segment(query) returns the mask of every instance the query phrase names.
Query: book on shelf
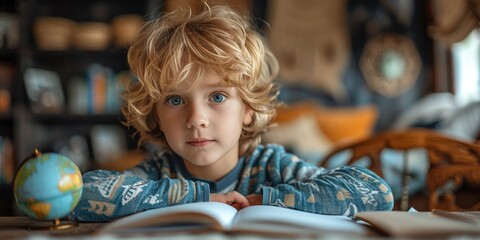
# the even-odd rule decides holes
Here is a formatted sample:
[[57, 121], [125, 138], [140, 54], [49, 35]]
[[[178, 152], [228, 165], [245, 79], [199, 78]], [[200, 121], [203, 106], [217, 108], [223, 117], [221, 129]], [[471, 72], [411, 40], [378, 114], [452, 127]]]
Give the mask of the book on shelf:
[[350, 218], [345, 216], [316, 214], [302, 211], [279, 207], [262, 205], [252, 206], [238, 210], [227, 204], [215, 202], [200, 202], [172, 206], [144, 211], [115, 220], [107, 224], [100, 228], [100, 232], [107, 233], [133, 233], [160, 232], [164, 231], [169, 232], [216, 231], [228, 233], [252, 233], [272, 235], [317, 235], [339, 233], [356, 235], [354, 236], [366, 235], [368, 232], [366, 227]]
[[401, 211], [379, 211], [375, 212], [371, 211], [364, 212], [360, 212], [355, 215], [355, 219], [364, 221], [373, 229], [383, 235], [404, 238], [434, 238], [441, 237], [441, 238], [466, 235], [471, 236], [480, 236], [480, 212], [454, 212], [438, 210], [435, 209], [429, 212], [419, 212], [415, 211], [411, 212]]

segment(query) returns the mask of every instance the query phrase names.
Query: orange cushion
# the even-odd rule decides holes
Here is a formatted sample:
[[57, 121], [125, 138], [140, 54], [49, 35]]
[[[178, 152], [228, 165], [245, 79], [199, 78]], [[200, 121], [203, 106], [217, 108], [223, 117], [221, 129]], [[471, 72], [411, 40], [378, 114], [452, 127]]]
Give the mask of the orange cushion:
[[327, 135], [330, 139], [330, 140], [336, 143], [361, 139], [369, 137], [373, 133], [375, 124], [378, 117], [378, 111], [376, 107], [372, 105], [366, 106], [344, 107], [341, 108], [325, 107], [317, 109], [317, 119], [320, 127], [326, 136]]
[[318, 125], [325, 136], [334, 143], [363, 139], [369, 136], [373, 133], [374, 127], [378, 117], [378, 110], [374, 105], [343, 107], [326, 107], [310, 102], [306, 102], [282, 107], [278, 109], [277, 115], [273, 121], [273, 122], [278, 124], [294, 122], [299, 117], [308, 114], [315, 113], [317, 117]]

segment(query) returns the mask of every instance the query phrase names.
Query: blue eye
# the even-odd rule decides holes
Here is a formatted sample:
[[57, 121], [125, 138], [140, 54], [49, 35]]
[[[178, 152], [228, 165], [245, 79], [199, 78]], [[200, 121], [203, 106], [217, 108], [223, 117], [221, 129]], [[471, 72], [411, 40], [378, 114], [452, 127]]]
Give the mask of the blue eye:
[[183, 101], [180, 97], [176, 96], [171, 96], [173, 97], [169, 97], [167, 100], [168, 103], [173, 106], [177, 106], [183, 103]]
[[215, 102], [216, 103], [220, 103], [225, 101], [226, 100], [226, 96], [220, 93], [216, 93], [211, 97], [211, 101]]

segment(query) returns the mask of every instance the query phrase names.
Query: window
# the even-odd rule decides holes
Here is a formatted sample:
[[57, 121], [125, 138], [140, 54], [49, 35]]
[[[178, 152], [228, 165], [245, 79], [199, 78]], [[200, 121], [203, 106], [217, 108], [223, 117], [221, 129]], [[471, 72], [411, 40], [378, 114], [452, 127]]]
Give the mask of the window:
[[457, 102], [461, 105], [465, 105], [471, 102], [480, 100], [480, 30], [474, 29], [467, 37], [461, 41], [453, 44], [451, 49], [452, 51], [452, 56], [453, 72], [455, 88], [455, 95]]

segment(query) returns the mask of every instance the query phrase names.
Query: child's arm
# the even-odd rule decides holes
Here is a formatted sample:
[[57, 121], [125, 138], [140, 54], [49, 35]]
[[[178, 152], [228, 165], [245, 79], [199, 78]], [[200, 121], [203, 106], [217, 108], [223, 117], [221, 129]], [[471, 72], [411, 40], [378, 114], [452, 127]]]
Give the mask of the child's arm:
[[161, 174], [160, 169], [165, 170], [159, 161], [150, 163], [145, 162], [123, 173], [103, 170], [97, 170], [85, 173], [83, 177], [84, 185], [82, 196], [77, 206], [68, 218], [81, 221], [97, 222], [109, 221], [113, 219], [140, 211], [191, 202], [196, 202], [209, 201], [210, 190], [208, 184], [180, 179], [169, 178], [165, 173]]
[[248, 199], [249, 205], [262, 205], [263, 198], [262, 194], [250, 194], [245, 197]]
[[314, 171], [312, 167], [302, 165], [307, 165], [303, 162], [287, 166], [296, 169], [289, 174], [286, 170], [281, 176], [283, 182], [271, 187], [267, 187], [263, 188], [263, 203], [278, 205], [282, 205], [306, 211], [327, 214], [354, 216], [355, 213], [361, 211], [371, 211], [392, 210], [393, 206], [393, 196], [390, 188], [386, 182], [371, 171], [361, 167], [346, 166], [328, 171], [322, 170]]
[[371, 171], [367, 169], [359, 167], [347, 166], [331, 170], [320, 168], [299, 159], [295, 156], [285, 152], [282, 146], [268, 145], [255, 159], [262, 159], [262, 161], [249, 161], [251, 169], [264, 169], [268, 171], [259, 171], [243, 181], [253, 183], [249, 188], [258, 190], [263, 196], [262, 203], [266, 205], [274, 205], [325, 214], [345, 215], [352, 216], [358, 211], [392, 210], [393, 206], [393, 196], [390, 188], [386, 182]]

